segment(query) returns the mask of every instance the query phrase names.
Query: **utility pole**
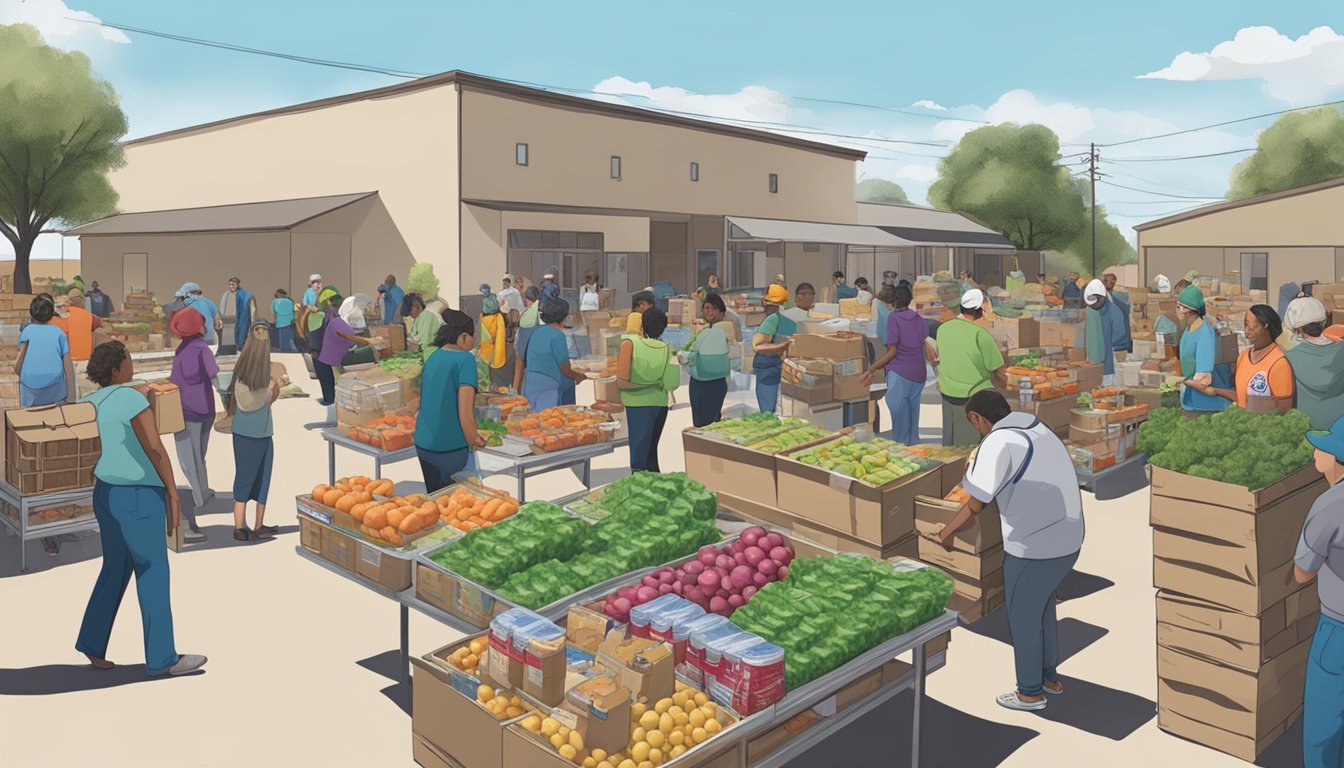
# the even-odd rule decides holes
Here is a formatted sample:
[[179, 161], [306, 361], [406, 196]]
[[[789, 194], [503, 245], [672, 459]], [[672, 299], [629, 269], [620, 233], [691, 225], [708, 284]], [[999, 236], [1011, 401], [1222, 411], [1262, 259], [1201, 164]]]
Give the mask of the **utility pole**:
[[1099, 159], [1095, 143], [1091, 143], [1088, 159], [1089, 164], [1091, 228], [1091, 270], [1092, 276], [1095, 280], [1097, 268], [1096, 239], [1097, 239], [1096, 186], [1098, 176], [1097, 169], [1097, 163]]

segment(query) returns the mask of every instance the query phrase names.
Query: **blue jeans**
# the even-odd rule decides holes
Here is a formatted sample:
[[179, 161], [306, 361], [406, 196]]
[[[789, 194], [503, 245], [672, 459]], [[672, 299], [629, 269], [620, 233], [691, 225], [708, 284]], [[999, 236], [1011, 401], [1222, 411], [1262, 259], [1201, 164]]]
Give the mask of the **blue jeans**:
[[142, 617], [147, 672], [152, 675], [163, 674], [178, 661], [173, 632], [166, 537], [166, 495], [163, 487], [109, 485], [98, 479], [94, 488], [93, 503], [95, 516], [99, 525], [103, 562], [85, 613], [76, 645], [78, 651], [100, 658], [105, 658], [112, 628], [131, 574], [135, 574], [138, 600]]
[[1004, 555], [1005, 600], [1013, 648], [1018, 692], [1030, 696], [1040, 696], [1043, 690], [1043, 680], [1057, 683], [1058, 643], [1056, 604], [1056, 593], [1062, 581], [1077, 561], [1079, 553], [1058, 558], [1035, 560]]
[[440, 452], [432, 451], [416, 446], [416, 452], [428, 494], [451, 485], [455, 482], [453, 476], [461, 472], [467, 467], [470, 456], [470, 450], [466, 448], [448, 452]]
[[689, 385], [689, 396], [692, 412], [693, 426], [699, 428], [708, 426], [719, 421], [728, 387], [726, 378], [710, 381], [701, 381], [691, 377]]
[[887, 391], [885, 397], [892, 421], [891, 437], [893, 441], [907, 445], [916, 445], [919, 441], [920, 401], [924, 387], [924, 382], [915, 382], [888, 370], [886, 376]]
[[295, 329], [293, 325], [277, 328], [277, 343], [279, 351], [283, 353], [297, 353], [298, 351], [295, 341]]
[[1344, 764], [1344, 624], [1322, 615], [1312, 642], [1306, 673], [1303, 721], [1303, 759], [1305, 768], [1337, 768]]
[[659, 472], [658, 445], [669, 411], [668, 406], [626, 406], [628, 424], [630, 464], [632, 472], [644, 471]]

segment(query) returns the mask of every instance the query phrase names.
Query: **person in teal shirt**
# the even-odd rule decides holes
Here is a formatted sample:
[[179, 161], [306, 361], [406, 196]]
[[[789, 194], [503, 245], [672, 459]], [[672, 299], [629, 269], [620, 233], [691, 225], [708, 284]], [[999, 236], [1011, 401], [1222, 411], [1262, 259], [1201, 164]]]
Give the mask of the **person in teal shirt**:
[[422, 374], [420, 407], [413, 439], [427, 490], [433, 492], [452, 484], [454, 475], [466, 468], [472, 448], [484, 447], [487, 440], [477, 432], [474, 407], [478, 383], [475, 354], [475, 324], [469, 316], [459, 310], [445, 309], [433, 343], [434, 351], [425, 362]]
[[1216, 395], [1203, 392], [1200, 388], [1233, 389], [1233, 382], [1227, 365], [1215, 365], [1219, 341], [1212, 326], [1205, 317], [1205, 303], [1203, 294], [1197, 286], [1191, 285], [1184, 289], [1179, 296], [1177, 305], [1179, 316], [1188, 328], [1180, 339], [1179, 348], [1181, 371], [1187, 382], [1182, 388], [1181, 400], [1182, 408], [1188, 412], [1218, 412], [1226, 409], [1229, 401]]
[[525, 373], [522, 384], [522, 394], [535, 412], [559, 405], [573, 405], [576, 401], [575, 384], [587, 377], [571, 368], [568, 342], [563, 330], [564, 321], [569, 312], [569, 304], [565, 300], [543, 297], [541, 301], [540, 324], [531, 335], [526, 344]]
[[143, 628], [146, 668], [149, 676], [180, 675], [196, 671], [206, 663], [205, 656], [177, 654], [174, 639], [165, 530], [171, 533], [180, 523], [179, 500], [170, 460], [160, 439], [147, 398], [140, 390], [128, 385], [134, 374], [131, 358], [124, 345], [114, 341], [101, 344], [91, 353], [86, 375], [101, 387], [84, 400], [94, 406], [102, 451], [94, 470], [93, 508], [99, 527], [103, 562], [83, 619], [76, 646], [96, 669], [107, 670], [116, 666], [105, 658], [112, 628], [132, 572], [135, 576]]
[[297, 353], [298, 351], [295, 340], [295, 305], [285, 289], [281, 288], [276, 290], [272, 304], [272, 308], [277, 334], [277, 343], [279, 351], [285, 353]]
[[753, 336], [753, 372], [755, 376], [758, 408], [761, 413], [773, 413], [778, 405], [783, 359], [790, 343], [790, 337], [797, 333], [797, 324], [791, 319], [782, 314], [781, 308], [789, 296], [787, 290], [778, 285], [772, 285], [764, 297], [764, 308], [767, 315]]
[[707, 326], [695, 335], [687, 351], [680, 356], [683, 365], [687, 365], [690, 378], [689, 395], [692, 412], [693, 427], [704, 427], [719, 421], [727, 390], [727, 378], [730, 372], [729, 339], [724, 324], [726, 306], [722, 298], [716, 293], [705, 294], [702, 306], [702, 316]]

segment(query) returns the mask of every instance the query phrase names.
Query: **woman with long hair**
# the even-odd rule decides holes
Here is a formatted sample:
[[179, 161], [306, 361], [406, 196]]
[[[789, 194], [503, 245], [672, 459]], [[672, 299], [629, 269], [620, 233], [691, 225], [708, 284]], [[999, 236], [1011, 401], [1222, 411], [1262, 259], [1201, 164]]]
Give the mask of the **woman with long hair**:
[[196, 513], [215, 496], [209, 484], [206, 456], [211, 433], [216, 417], [215, 392], [220, 389], [219, 370], [212, 347], [205, 341], [206, 319], [196, 308], [188, 306], [174, 314], [170, 329], [181, 340], [175, 352], [169, 380], [178, 387], [184, 415], [184, 428], [174, 436], [179, 461], [192, 492], [193, 510], [186, 516], [190, 527], [184, 533], [184, 541], [201, 541], [206, 538], [197, 525]]
[[160, 439], [146, 395], [128, 384], [135, 377], [131, 357], [122, 343], [113, 341], [100, 344], [91, 354], [86, 375], [100, 388], [84, 400], [94, 405], [102, 452], [94, 470], [93, 508], [99, 527], [103, 562], [83, 618], [76, 646], [97, 670], [111, 670], [115, 665], [106, 659], [111, 630], [131, 575], [135, 576], [143, 628], [146, 668], [150, 676], [189, 674], [207, 663], [203, 655], [178, 655], [174, 640], [166, 536], [180, 524], [179, 499], [169, 457]]
[[[271, 351], [268, 327], [261, 322], [253, 325], [235, 366], [230, 386], [234, 408], [232, 431], [235, 472], [233, 491], [234, 539], [240, 541], [273, 535], [279, 531], [277, 527], [263, 525], [274, 457], [272, 405], [279, 395], [280, 385], [271, 375]], [[250, 532], [246, 525], [246, 509], [248, 502], [256, 502], [255, 525]]]

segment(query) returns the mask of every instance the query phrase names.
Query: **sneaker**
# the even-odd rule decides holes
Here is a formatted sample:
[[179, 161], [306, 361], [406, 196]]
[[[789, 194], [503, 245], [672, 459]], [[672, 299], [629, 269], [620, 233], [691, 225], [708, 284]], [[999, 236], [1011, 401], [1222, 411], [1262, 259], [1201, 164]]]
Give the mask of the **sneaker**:
[[997, 697], [996, 701], [998, 705], [1007, 709], [1027, 712], [1044, 710], [1047, 706], [1047, 700], [1043, 697], [1036, 701], [1026, 701], [1020, 698], [1017, 691], [1011, 691]]
[[1062, 695], [1065, 691], [1062, 682], [1053, 683], [1057, 688], [1051, 688], [1051, 684], [1048, 680], [1043, 683], [1043, 690], [1046, 695]]
[[183, 541], [187, 543], [197, 543], [207, 541], [207, 536], [198, 528], [193, 526], [183, 530]]
[[179, 676], [189, 674], [199, 670], [207, 663], [207, 657], [200, 655], [180, 655], [177, 663], [167, 670], [167, 674], [171, 676]]
[[278, 534], [279, 530], [278, 526], [263, 525], [254, 529], [255, 533], [260, 536], [273, 536]]
[[251, 538], [251, 532], [246, 528], [235, 528], [233, 534], [233, 538], [238, 541], [243, 542], [249, 541]]
[[91, 666], [95, 669], [105, 671], [110, 670], [115, 668], [115, 664], [112, 662], [104, 658], [96, 657], [90, 654], [85, 654]]

